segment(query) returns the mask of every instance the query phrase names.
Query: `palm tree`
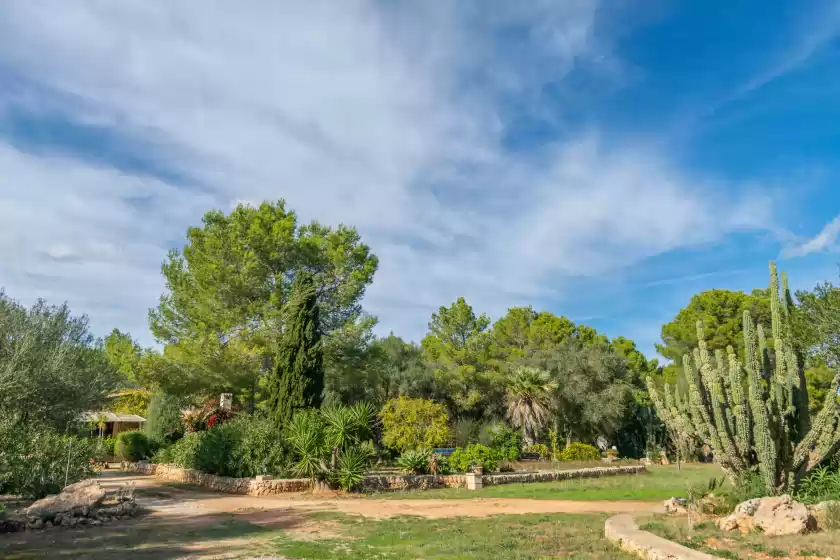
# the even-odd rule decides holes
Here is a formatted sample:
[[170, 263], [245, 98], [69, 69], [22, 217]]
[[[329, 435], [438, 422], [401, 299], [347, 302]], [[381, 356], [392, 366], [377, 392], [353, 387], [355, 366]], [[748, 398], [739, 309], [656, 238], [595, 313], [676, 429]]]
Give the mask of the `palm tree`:
[[539, 432], [549, 419], [551, 393], [557, 389], [557, 384], [551, 380], [548, 372], [533, 367], [518, 367], [509, 381], [507, 391], [507, 415], [510, 422], [516, 427], [521, 427], [526, 445], [533, 445]]

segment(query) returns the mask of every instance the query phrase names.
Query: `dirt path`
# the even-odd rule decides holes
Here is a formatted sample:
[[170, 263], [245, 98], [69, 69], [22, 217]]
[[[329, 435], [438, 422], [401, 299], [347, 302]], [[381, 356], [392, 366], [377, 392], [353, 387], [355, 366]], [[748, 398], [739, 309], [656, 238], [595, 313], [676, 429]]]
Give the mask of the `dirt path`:
[[473, 499], [434, 499], [382, 500], [354, 497], [339, 497], [324, 499], [296, 493], [282, 496], [260, 497], [222, 494], [169, 485], [155, 477], [137, 475], [125, 476], [116, 475], [103, 480], [108, 484], [134, 482], [138, 489], [138, 502], [158, 514], [196, 515], [222, 513], [289, 512], [303, 512], [326, 511], [360, 515], [373, 518], [384, 518], [402, 515], [413, 515], [431, 518], [464, 517], [482, 517], [506, 514], [557, 513], [653, 513], [661, 510], [661, 506], [657, 503], [630, 501], [581, 501], [481, 498]]
[[463, 517], [481, 517], [506, 514], [553, 513], [648, 513], [657, 511], [662, 507], [648, 502], [599, 502], [517, 499], [452, 499], [382, 500], [353, 497], [314, 497], [308, 494], [292, 494], [268, 497], [258, 497], [224, 494], [171, 483], [149, 476], [120, 473], [106, 473], [99, 481], [110, 490], [131, 482], [136, 486], [136, 498], [144, 513], [138, 518], [115, 522], [93, 529], [58, 529], [45, 532], [28, 532], [0, 536], [0, 558], [53, 558], [58, 550], [63, 557], [103, 560], [115, 560], [127, 557], [145, 559], [248, 558], [255, 555], [242, 552], [272, 549], [263, 536], [279, 529], [295, 541], [341, 537], [335, 521], [313, 519], [312, 512], [334, 512], [381, 518], [405, 515], [433, 518]]

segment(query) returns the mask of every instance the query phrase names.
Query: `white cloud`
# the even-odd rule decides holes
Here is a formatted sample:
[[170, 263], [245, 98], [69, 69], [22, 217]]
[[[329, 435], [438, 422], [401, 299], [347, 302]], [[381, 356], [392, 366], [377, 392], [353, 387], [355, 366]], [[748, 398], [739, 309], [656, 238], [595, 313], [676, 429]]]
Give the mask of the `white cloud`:
[[[593, 134], [527, 156], [505, 153], [500, 142], [504, 129], [497, 97], [512, 92], [527, 97], [544, 81], [557, 80], [589, 58], [611, 59], [610, 47], [591, 33], [598, 6], [596, 1], [503, 3], [491, 10], [483, 3], [415, 3], [398, 9], [368, 2], [256, 2], [223, 10], [216, 4], [85, 1], [66, 4], [7, 1], [0, 24], [0, 63], [39, 88], [18, 95], [0, 93], [0, 107], [12, 104], [110, 128], [148, 148], [145, 155], [186, 180], [186, 185], [119, 171], [81, 159], [28, 154], [0, 144], [0, 220], [0, 271], [10, 295], [26, 299], [42, 295], [90, 313], [102, 333], [114, 325], [144, 336], [145, 312], [164, 288], [158, 270], [168, 248], [180, 244], [187, 226], [198, 222], [204, 210], [282, 197], [305, 219], [355, 224], [380, 258], [381, 268], [365, 302], [368, 310], [380, 316], [383, 329], [419, 338], [432, 309], [464, 294], [477, 308], [500, 314], [509, 305], [563, 297], [563, 276], [602, 273], [676, 248], [717, 240], [732, 231], [762, 228], [771, 210], [770, 202], [746, 192], [735, 199], [719, 187], [684, 175], [669, 166], [666, 157], [639, 148], [609, 149]], [[492, 37], [511, 22], [530, 30], [528, 53], [510, 53]]]
[[814, 237], [800, 244], [787, 247], [781, 253], [782, 258], [789, 258], [806, 256], [812, 253], [835, 250], [839, 249], [838, 240], [840, 233], [840, 215], [833, 220], [825, 225], [821, 232]]

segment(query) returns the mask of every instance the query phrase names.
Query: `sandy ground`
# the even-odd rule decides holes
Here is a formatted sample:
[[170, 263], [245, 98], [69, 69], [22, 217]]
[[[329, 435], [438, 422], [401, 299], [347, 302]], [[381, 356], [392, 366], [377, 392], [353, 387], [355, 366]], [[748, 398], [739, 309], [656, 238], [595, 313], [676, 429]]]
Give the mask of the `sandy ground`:
[[360, 515], [372, 518], [383, 518], [404, 515], [420, 516], [429, 518], [466, 517], [482, 517], [507, 514], [557, 513], [655, 513], [661, 511], [661, 505], [649, 502], [621, 501], [581, 501], [514, 499], [467, 499], [379, 500], [357, 497], [334, 497], [326, 499], [299, 493], [267, 497], [259, 497], [223, 494], [169, 485], [155, 477], [140, 475], [124, 475], [116, 473], [104, 476], [101, 482], [108, 487], [133, 482], [139, 490], [138, 503], [159, 515], [202, 515], [219, 513], [294, 512], [326, 511]]
[[[494, 515], [540, 513], [654, 513], [661, 510], [661, 505], [645, 502], [598, 502], [516, 499], [384, 500], [339, 496], [328, 497], [299, 493], [268, 497], [232, 495], [167, 483], [154, 477], [108, 471], [98, 479], [110, 490], [126, 484], [135, 484], [138, 504], [145, 510], [142, 516], [92, 529], [58, 529], [41, 532], [27, 532], [0, 536], [0, 558], [83, 558], [113, 560], [127, 557], [156, 559], [249, 558], [254, 555], [241, 555], [243, 550], [251, 550], [262, 541], [260, 531], [279, 529], [290, 538], [298, 540], [340, 538], [340, 526], [334, 521], [315, 519], [309, 514], [316, 512], [334, 512], [378, 518], [406, 515], [432, 518], [463, 517], [484, 517]], [[231, 523], [239, 523], [239, 527], [226, 531]]]

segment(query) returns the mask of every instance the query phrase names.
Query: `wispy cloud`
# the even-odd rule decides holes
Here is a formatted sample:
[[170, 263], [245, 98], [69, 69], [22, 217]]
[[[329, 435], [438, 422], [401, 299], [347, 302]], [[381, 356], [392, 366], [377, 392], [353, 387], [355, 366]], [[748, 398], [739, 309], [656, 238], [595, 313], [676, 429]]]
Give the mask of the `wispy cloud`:
[[20, 87], [0, 93], [0, 108], [14, 106], [34, 119], [56, 119], [108, 129], [110, 141], [140, 147], [153, 164], [142, 170], [88, 157], [78, 145], [60, 151], [30, 152], [0, 142], [0, 272], [12, 296], [63, 299], [92, 315], [101, 333], [116, 325], [146, 337], [145, 314], [163, 288], [158, 268], [169, 247], [181, 245], [186, 226], [197, 223], [204, 210], [283, 197], [305, 219], [357, 225], [382, 264], [364, 305], [381, 318], [381, 328], [419, 339], [433, 309], [463, 294], [480, 310], [500, 314], [510, 305], [568, 298], [565, 278], [600, 274], [678, 248], [721, 240], [731, 232], [765, 230], [773, 212], [773, 200], [741, 185], [723, 184], [679, 170], [662, 154], [631, 143], [613, 148], [591, 129], [523, 155], [503, 148], [505, 95], [533, 95], [550, 80], [560, 80], [591, 58], [611, 57], [608, 41], [591, 33], [600, 12], [596, 1], [511, 3], [417, 3], [384, 5], [373, 2], [254, 2], [229, 10], [186, 3], [100, 2], [92, 0], [52, 5], [14, 0], [5, 4], [0, 24], [0, 68], [12, 69]]
[[836, 250], [840, 249], [840, 244], [838, 244], [838, 236], [840, 236], [840, 215], [833, 220], [825, 225], [821, 232], [812, 238], [802, 243], [789, 246], [783, 249], [781, 253], [782, 258], [802, 257], [813, 253]]

